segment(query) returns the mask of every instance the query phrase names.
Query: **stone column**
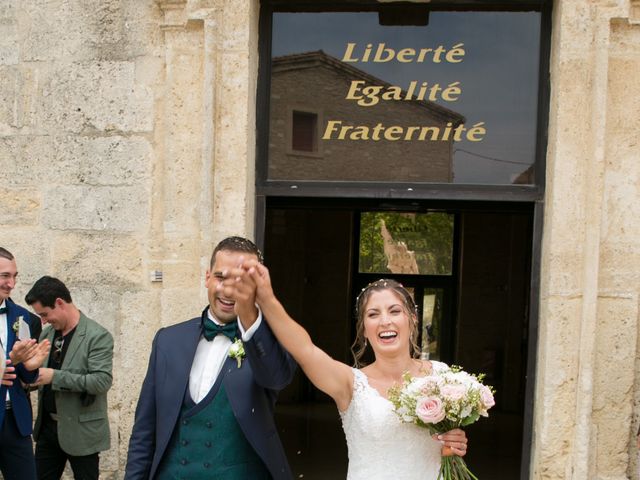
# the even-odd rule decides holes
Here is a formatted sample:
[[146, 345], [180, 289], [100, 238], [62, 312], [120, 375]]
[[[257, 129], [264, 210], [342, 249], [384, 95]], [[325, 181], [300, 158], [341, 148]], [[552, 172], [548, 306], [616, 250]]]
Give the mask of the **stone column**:
[[[635, 365], [633, 361], [621, 362], [622, 358], [637, 358], [638, 297], [640, 264], [637, 243], [640, 215], [626, 215], [638, 208], [638, 161], [633, 164], [625, 158], [638, 148], [629, 141], [620, 141], [630, 125], [611, 126], [621, 115], [637, 128], [638, 116], [625, 111], [635, 105], [637, 111], [640, 86], [638, 71], [638, 28], [629, 25], [630, 9], [622, 2], [563, 0], [554, 4], [551, 68], [551, 97], [543, 246], [538, 370], [535, 405], [532, 479], [624, 479], [630, 470], [629, 449], [632, 414]], [[630, 104], [618, 101], [622, 95]]]

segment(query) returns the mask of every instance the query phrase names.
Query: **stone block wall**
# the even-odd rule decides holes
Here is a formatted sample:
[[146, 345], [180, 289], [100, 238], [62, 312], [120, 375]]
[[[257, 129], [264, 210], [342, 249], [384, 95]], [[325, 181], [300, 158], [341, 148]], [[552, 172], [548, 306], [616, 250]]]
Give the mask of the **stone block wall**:
[[[257, 2], [243, 1], [110, 0], [66, 1], [8, 0], [0, 3], [0, 170], [4, 187], [0, 193], [0, 244], [15, 254], [20, 274], [13, 298], [22, 304], [26, 292], [37, 278], [50, 273], [66, 282], [78, 307], [108, 328], [115, 337], [114, 382], [109, 395], [112, 448], [101, 456], [102, 478], [122, 478], [135, 406], [147, 363], [152, 339], [158, 328], [197, 316], [207, 301], [203, 281], [214, 242], [229, 234], [251, 235], [253, 228], [253, 185], [257, 17]], [[163, 282], [150, 281], [153, 271], [163, 271]]]

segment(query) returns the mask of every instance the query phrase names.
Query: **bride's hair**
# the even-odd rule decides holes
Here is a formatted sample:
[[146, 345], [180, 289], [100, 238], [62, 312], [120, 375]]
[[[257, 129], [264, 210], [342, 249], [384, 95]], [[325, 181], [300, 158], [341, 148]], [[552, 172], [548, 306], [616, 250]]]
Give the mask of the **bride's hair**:
[[357, 369], [365, 365], [361, 361], [367, 347], [367, 342], [364, 336], [364, 322], [365, 314], [364, 309], [372, 293], [377, 291], [390, 290], [394, 292], [402, 301], [403, 307], [409, 316], [410, 342], [409, 348], [411, 357], [418, 358], [420, 351], [417, 341], [418, 335], [417, 308], [412, 296], [399, 282], [389, 279], [380, 279], [370, 283], [361, 291], [356, 300], [355, 314], [356, 316], [356, 337], [351, 349], [352, 354], [354, 358], [354, 365]]

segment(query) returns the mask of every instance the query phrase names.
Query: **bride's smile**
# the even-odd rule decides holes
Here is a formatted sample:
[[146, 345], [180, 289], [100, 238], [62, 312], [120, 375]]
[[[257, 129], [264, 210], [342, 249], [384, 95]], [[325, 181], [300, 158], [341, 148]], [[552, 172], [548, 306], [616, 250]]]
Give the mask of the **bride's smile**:
[[[367, 302], [364, 310], [365, 314], [364, 329], [365, 336], [370, 342], [378, 347], [387, 348], [391, 346], [407, 347], [407, 354], [410, 334], [409, 327], [409, 321], [410, 317], [398, 296], [392, 291], [387, 289], [373, 292]], [[375, 342], [371, 341], [376, 338]]]

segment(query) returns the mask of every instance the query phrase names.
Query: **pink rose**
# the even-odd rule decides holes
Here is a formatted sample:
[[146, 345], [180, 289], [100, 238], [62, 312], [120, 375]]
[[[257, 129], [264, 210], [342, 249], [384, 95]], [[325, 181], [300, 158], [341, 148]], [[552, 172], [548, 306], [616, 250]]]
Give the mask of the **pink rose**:
[[483, 407], [487, 410], [495, 405], [495, 400], [493, 395], [490, 389], [486, 386], [482, 384], [480, 391], [480, 399]]
[[439, 398], [435, 397], [422, 397], [417, 400], [416, 407], [416, 416], [422, 421], [427, 424], [437, 424], [445, 418], [445, 412], [443, 406], [443, 404]]
[[467, 390], [465, 386], [457, 384], [447, 384], [442, 386], [440, 392], [443, 397], [452, 402], [456, 402], [464, 398]]

